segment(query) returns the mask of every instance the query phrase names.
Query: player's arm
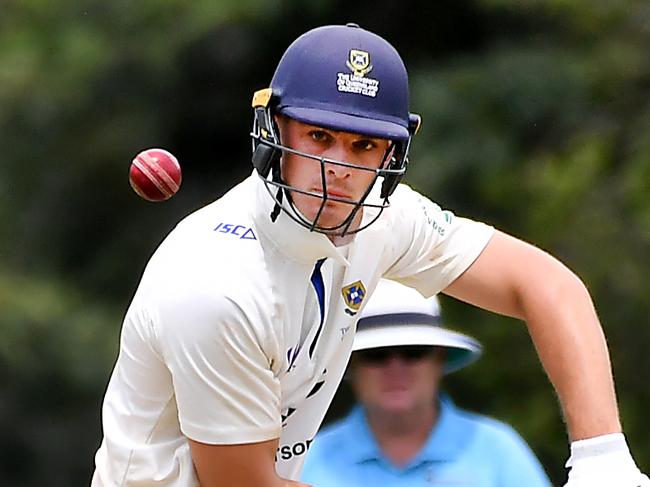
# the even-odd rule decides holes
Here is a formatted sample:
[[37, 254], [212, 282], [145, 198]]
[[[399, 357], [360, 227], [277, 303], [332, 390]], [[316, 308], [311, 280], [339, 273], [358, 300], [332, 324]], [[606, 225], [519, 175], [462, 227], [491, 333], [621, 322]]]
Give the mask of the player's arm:
[[500, 232], [496, 232], [475, 262], [445, 290], [447, 294], [489, 310], [525, 320], [543, 365], [559, 396], [571, 439], [571, 456], [567, 464], [571, 469], [566, 487], [587, 485], [595, 487], [650, 487], [650, 480], [639, 471], [630, 453], [621, 430], [608, 352], [604, 336], [588, 291], [580, 279], [556, 259], [539, 249]]
[[268, 332], [269, 326], [250, 314], [253, 307], [238, 294], [235, 299], [222, 292], [213, 292], [216, 285], [205, 273], [194, 273], [195, 278], [171, 297], [161, 296], [158, 314], [160, 321], [157, 331], [160, 352], [171, 375], [181, 430], [189, 442], [194, 465], [202, 487], [280, 487], [301, 485], [282, 480], [276, 473], [275, 459], [281, 428], [281, 385], [271, 362], [277, 354], [272, 336]]
[[278, 444], [278, 439], [255, 443], [231, 445], [211, 445], [189, 440], [193, 459], [201, 487], [233, 486], [244, 487], [308, 487], [307, 484], [286, 480], [277, 476], [275, 468], [275, 455]]
[[447, 294], [486, 309], [525, 320], [542, 363], [559, 396], [571, 439], [576, 440], [621, 431], [608, 352], [604, 336], [588, 291], [580, 279], [555, 258], [533, 246], [497, 231], [475, 262], [443, 292]]

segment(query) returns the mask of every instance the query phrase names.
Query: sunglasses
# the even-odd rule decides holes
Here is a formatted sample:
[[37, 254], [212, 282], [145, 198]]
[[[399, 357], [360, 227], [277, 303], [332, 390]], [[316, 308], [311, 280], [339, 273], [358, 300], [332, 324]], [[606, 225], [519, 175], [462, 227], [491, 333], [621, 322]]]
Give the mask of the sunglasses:
[[395, 357], [406, 363], [414, 363], [428, 357], [433, 355], [435, 348], [431, 346], [412, 345], [412, 346], [385, 347], [363, 350], [355, 352], [355, 358], [361, 363], [369, 365], [382, 365], [388, 362], [391, 358]]

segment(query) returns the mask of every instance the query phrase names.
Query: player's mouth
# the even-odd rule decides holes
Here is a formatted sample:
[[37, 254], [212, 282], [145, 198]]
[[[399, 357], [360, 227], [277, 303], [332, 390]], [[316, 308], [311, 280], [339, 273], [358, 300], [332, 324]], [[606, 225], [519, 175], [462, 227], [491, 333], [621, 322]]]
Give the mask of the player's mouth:
[[[337, 201], [349, 202], [352, 201], [352, 197], [347, 193], [341, 190], [328, 188], [325, 194], [326, 194], [327, 198]], [[324, 193], [321, 188], [315, 188], [312, 192], [316, 193], [322, 197]]]

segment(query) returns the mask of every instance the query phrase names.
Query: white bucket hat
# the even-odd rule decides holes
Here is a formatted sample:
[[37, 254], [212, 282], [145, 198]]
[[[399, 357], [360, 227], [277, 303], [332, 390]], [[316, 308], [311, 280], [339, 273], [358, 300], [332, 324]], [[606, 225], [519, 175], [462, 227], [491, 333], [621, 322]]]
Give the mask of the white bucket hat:
[[358, 323], [352, 350], [356, 351], [384, 347], [412, 345], [422, 345], [442, 347], [447, 350], [447, 359], [444, 371], [448, 373], [458, 370], [476, 361], [482, 353], [481, 343], [471, 337], [442, 327], [438, 300], [435, 296], [427, 299], [416, 290], [393, 281], [382, 279], [362, 312]]

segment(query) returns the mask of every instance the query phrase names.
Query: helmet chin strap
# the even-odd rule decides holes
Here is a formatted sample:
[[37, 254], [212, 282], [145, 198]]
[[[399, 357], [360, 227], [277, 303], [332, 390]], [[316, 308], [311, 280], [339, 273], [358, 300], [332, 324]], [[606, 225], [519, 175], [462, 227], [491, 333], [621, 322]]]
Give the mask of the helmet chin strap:
[[[284, 193], [284, 189], [282, 187], [278, 187], [278, 190], [276, 194], [274, 207], [270, 215], [271, 220], [274, 224], [281, 212], [282, 206]], [[272, 179], [277, 182], [282, 182], [281, 178], [280, 169], [280, 164], [279, 162], [273, 165], [272, 172]]]

